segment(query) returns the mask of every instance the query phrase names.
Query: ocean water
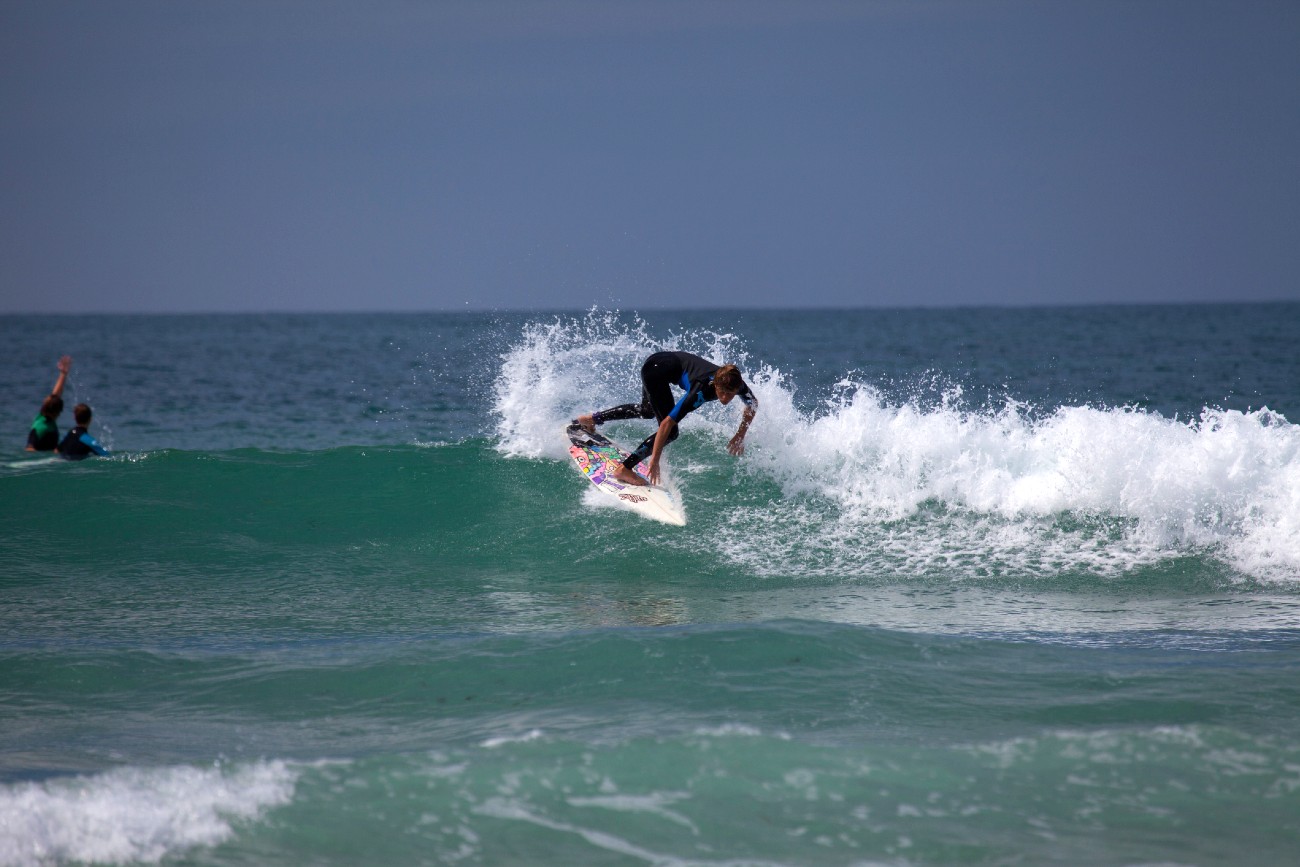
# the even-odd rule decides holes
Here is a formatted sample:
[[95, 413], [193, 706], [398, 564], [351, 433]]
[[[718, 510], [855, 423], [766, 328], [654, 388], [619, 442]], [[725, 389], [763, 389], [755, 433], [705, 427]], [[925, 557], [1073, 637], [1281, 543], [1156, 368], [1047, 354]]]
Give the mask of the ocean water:
[[[0, 486], [0, 864], [1275, 865], [1300, 861], [1300, 304], [1011, 310], [607, 312], [556, 314], [0, 317], [0, 407], [9, 444]], [[663, 347], [739, 362], [762, 404], [740, 460], [724, 451], [740, 412], [714, 405], [691, 416], [664, 461], [689, 515], [684, 529], [649, 522], [596, 497], [569, 463], [561, 427], [572, 415], [637, 397], [639, 361]], [[22, 452], [26, 431], [63, 352], [75, 356], [67, 403], [88, 402], [112, 458], [71, 464]], [[649, 423], [628, 420], [605, 429], [627, 444], [646, 436]]]

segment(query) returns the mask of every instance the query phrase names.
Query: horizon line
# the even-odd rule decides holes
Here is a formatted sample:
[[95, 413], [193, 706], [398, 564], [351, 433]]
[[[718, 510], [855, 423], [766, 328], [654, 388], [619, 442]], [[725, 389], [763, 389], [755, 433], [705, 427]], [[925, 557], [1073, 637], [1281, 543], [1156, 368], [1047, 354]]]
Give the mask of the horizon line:
[[582, 307], [513, 307], [453, 308], [447, 307], [409, 308], [303, 309], [277, 308], [233, 310], [111, 310], [57, 311], [22, 310], [0, 311], [0, 317], [44, 317], [73, 318], [83, 316], [242, 316], [425, 315], [471, 315], [532, 314], [536, 315], [585, 314], [595, 311], [635, 314], [644, 313], [783, 312], [890, 311], [1055, 310], [1118, 308], [1149, 308], [1282, 305], [1300, 304], [1300, 298], [1292, 299], [1152, 301], [1079, 301], [1056, 303], [1016, 303], [916, 304], [910, 305], [838, 304], [795, 306], [767, 305], [725, 306], [672, 306], [628, 307], [593, 304]]

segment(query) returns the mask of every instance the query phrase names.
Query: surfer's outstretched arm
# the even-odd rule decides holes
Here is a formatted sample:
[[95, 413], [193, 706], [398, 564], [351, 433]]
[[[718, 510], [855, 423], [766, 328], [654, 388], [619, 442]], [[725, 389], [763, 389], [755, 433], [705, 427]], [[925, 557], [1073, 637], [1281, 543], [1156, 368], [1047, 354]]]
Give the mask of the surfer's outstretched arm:
[[656, 433], [653, 448], [648, 466], [648, 478], [651, 484], [658, 485], [660, 481], [660, 459], [663, 448], [672, 438], [678, 422], [669, 414], [662, 420]]
[[737, 432], [730, 441], [728, 445], [728, 452], [734, 456], [739, 456], [744, 454], [744, 440], [749, 426], [755, 416], [755, 409], [753, 405], [745, 407], [741, 422]]

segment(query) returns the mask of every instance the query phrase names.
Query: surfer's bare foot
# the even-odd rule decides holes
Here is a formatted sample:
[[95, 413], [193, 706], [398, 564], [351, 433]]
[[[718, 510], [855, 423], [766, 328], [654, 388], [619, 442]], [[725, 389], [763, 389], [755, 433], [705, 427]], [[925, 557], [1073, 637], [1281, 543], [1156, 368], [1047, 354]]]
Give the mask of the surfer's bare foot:
[[626, 484], [634, 486], [648, 486], [647, 481], [625, 466], [620, 465], [614, 474], [616, 479]]
[[592, 414], [577, 416], [576, 423], [583, 428], [587, 433], [595, 433], [595, 426]]

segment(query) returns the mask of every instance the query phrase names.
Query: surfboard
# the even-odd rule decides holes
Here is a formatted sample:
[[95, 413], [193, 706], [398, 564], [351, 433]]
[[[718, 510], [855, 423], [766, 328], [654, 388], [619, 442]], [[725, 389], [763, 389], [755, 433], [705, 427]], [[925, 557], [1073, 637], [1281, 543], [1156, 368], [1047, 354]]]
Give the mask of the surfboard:
[[[565, 431], [570, 443], [570, 455], [580, 471], [599, 491], [616, 499], [623, 505], [645, 517], [676, 526], [685, 526], [686, 520], [678, 495], [666, 488], [654, 485], [641, 486], [627, 485], [617, 480], [613, 474], [615, 467], [628, 458], [629, 454], [599, 432], [589, 433], [578, 424], [570, 424]], [[647, 478], [648, 468], [643, 462], [636, 465], [635, 472], [643, 478]]]
[[66, 460], [58, 456], [50, 457], [30, 458], [23, 460], [6, 463], [6, 468], [24, 470], [53, 465], [62, 465], [68, 463]]

